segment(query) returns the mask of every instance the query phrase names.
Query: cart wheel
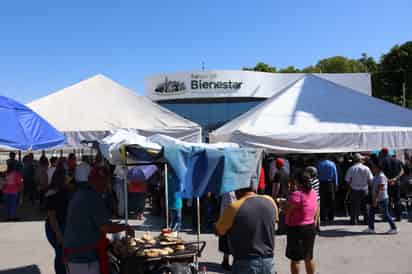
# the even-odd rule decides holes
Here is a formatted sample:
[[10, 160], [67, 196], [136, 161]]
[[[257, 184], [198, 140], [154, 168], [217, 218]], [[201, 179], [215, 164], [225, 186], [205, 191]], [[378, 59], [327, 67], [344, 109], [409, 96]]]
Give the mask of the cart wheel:
[[177, 263], [173, 263], [171, 264], [161, 268], [160, 271], [161, 269], [160, 273], [181, 274], [193, 274], [196, 272], [193, 272], [190, 265], [189, 264]]

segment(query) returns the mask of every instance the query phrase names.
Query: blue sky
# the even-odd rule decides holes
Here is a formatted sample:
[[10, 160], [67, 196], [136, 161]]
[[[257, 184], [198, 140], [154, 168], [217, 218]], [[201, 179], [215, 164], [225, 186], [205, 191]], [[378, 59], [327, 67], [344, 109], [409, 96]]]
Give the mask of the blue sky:
[[101, 72], [122, 84], [144, 94], [144, 77], [158, 73], [201, 69], [201, 61], [205, 61], [206, 69], [239, 69], [245, 66], [252, 66], [260, 60], [279, 67], [291, 65], [303, 67], [313, 64], [321, 58], [337, 55], [358, 58], [363, 51], [377, 58], [392, 46], [412, 39], [412, 5], [409, 0], [393, 0], [299, 1], [295, 0], [281, 1], [244, 1], [240, 0], [168, 1], [153, 0], [149, 1], [24, 1], [3, 1], [0, 5], [0, 94], [14, 98], [22, 102], [28, 102]]

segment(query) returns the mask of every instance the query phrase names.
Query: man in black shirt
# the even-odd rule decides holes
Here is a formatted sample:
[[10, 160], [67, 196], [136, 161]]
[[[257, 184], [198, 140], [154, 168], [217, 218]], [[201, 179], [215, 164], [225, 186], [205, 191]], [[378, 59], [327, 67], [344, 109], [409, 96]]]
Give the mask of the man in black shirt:
[[246, 189], [238, 190], [236, 193], [238, 200], [229, 205], [223, 212], [216, 225], [216, 233], [220, 236], [227, 235], [229, 243], [234, 259], [232, 270], [233, 274], [253, 273], [260, 274], [274, 274], [274, 256], [275, 224], [278, 212], [276, 204], [270, 196], [262, 195], [257, 195], [251, 187]]
[[379, 162], [382, 168], [383, 173], [384, 173], [388, 180], [388, 184], [389, 202], [390, 208], [392, 208], [396, 221], [401, 221], [401, 206], [400, 195], [401, 197], [400, 188], [400, 179], [404, 172], [401, 161], [389, 155], [389, 151], [387, 148], [383, 148], [380, 152], [379, 157]]

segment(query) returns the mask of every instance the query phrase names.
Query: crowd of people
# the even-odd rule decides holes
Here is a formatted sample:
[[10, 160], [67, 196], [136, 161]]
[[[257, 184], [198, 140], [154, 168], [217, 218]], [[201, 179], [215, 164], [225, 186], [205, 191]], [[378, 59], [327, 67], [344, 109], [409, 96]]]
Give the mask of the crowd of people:
[[[291, 274], [299, 273], [299, 262], [304, 260], [307, 273], [315, 273], [315, 265], [313, 253], [316, 235], [322, 227], [333, 223], [337, 214], [349, 215], [348, 222], [352, 225], [359, 225], [361, 215], [363, 224], [367, 226], [364, 233], [375, 233], [375, 215], [380, 212], [389, 225], [388, 234], [398, 233], [396, 222], [401, 220], [404, 207], [401, 202], [401, 193], [410, 190], [410, 178], [411, 159], [401, 162], [384, 147], [378, 155], [357, 153], [336, 158], [331, 155], [286, 158], [269, 155], [264, 159], [258, 183], [248, 188], [225, 194], [220, 197], [209, 193], [200, 199], [201, 220], [197, 220], [197, 204], [191, 200], [183, 200], [178, 189], [171, 189], [177, 184], [169, 184], [168, 195], [170, 224], [173, 230], [178, 231], [184, 226], [184, 216], [192, 215], [191, 226], [195, 230], [199, 221], [203, 231], [214, 230], [219, 237], [219, 249], [223, 254], [222, 267], [235, 273], [274, 273], [275, 265], [274, 257], [275, 234], [285, 233], [287, 237], [286, 257], [291, 260]], [[2, 190], [3, 200], [6, 206], [6, 218], [10, 221], [17, 221], [17, 208], [23, 200], [46, 211], [45, 234], [55, 253], [55, 270], [57, 274], [66, 273], [67, 264], [73, 273], [99, 273], [98, 248], [102, 243], [103, 235], [124, 230], [131, 232], [129, 227], [112, 223], [110, 218], [124, 215], [123, 170], [108, 165], [98, 153], [93, 162], [86, 155], [79, 164], [74, 154], [64, 157], [48, 159], [44, 154], [36, 161], [31, 153], [27, 154], [20, 163], [14, 153], [10, 153]], [[165, 188], [162, 169], [153, 165], [150, 175], [144, 180], [128, 179], [128, 213], [134, 214], [138, 220], [144, 220], [145, 207], [149, 204], [154, 215], [165, 216]], [[177, 180], [173, 170], [168, 171], [168, 181]], [[233, 258], [232, 266], [228, 258], [231, 254]]]
[[[236, 195], [238, 199], [227, 204], [216, 225], [216, 234], [220, 236], [218, 249], [224, 254], [222, 267], [226, 269], [232, 268], [232, 273], [256, 273], [267, 274], [274, 273], [274, 259], [275, 219], [278, 223], [278, 233], [287, 233], [286, 257], [291, 260], [290, 269], [292, 274], [299, 273], [299, 262], [304, 260], [306, 273], [315, 273], [315, 263], [313, 253], [316, 234], [320, 230], [320, 226], [333, 224], [337, 213], [349, 211], [349, 225], [360, 225], [359, 217], [363, 214], [363, 224], [367, 226], [363, 233], [375, 233], [375, 214], [381, 212], [389, 227], [387, 234], [397, 234], [398, 230], [396, 223], [401, 221], [404, 206], [401, 202], [401, 192], [407, 194], [412, 188], [410, 173], [410, 159], [407, 157], [405, 162], [401, 162], [395, 155], [390, 155], [388, 149], [384, 148], [377, 154], [353, 154], [341, 161], [335, 161], [328, 155], [323, 155], [318, 158], [296, 159], [287, 160], [279, 157], [268, 162], [269, 178], [263, 193], [258, 187], [237, 191]], [[233, 255], [233, 266], [229, 265], [229, 254]], [[228, 199], [224, 194], [222, 202]], [[276, 201], [272, 205], [267, 200]]]

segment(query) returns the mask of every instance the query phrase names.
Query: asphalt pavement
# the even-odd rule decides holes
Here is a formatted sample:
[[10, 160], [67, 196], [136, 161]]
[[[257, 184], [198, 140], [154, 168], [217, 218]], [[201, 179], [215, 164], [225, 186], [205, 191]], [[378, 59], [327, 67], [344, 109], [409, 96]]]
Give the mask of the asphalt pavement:
[[[340, 218], [335, 225], [322, 227], [322, 231], [316, 239], [315, 248], [315, 257], [317, 265], [317, 273], [334, 274], [343, 274], [352, 273], [367, 274], [372, 273], [377, 274], [392, 273], [401, 274], [412, 273], [412, 224], [405, 221], [398, 223], [400, 233], [396, 235], [387, 235], [383, 233], [389, 228], [386, 223], [378, 222], [376, 228], [378, 234], [372, 235], [362, 233], [366, 226], [348, 226], [346, 219]], [[53, 251], [46, 239], [44, 229], [44, 222], [41, 215], [36, 217], [31, 216], [29, 221], [23, 221], [12, 223], [0, 222], [0, 274], [53, 274]], [[200, 238], [208, 243], [201, 259], [201, 265], [205, 265], [209, 273], [224, 273], [220, 267], [221, 255], [217, 250], [218, 243], [216, 237], [210, 233], [203, 233]], [[278, 274], [289, 273], [289, 261], [285, 256], [286, 236], [276, 236], [276, 248], [275, 252], [276, 270]], [[149, 231], [156, 236], [163, 222], [157, 218], [149, 218], [144, 221], [130, 221], [135, 226], [138, 234]], [[182, 233], [183, 238], [189, 241], [196, 239], [196, 235], [188, 231]]]

